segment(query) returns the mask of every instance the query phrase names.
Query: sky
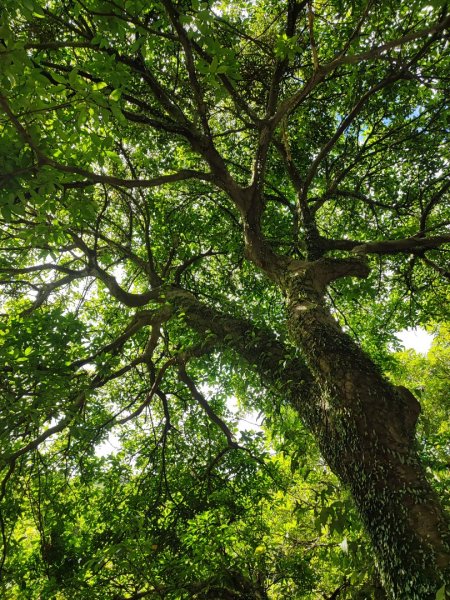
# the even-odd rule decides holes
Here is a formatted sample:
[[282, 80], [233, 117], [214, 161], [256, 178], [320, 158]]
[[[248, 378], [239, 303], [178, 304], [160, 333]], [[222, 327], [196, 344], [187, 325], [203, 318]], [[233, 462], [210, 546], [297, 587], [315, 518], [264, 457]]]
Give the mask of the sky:
[[396, 337], [399, 338], [406, 349], [412, 349], [423, 354], [427, 354], [431, 346], [434, 336], [422, 328], [418, 327], [416, 328], [409, 328], [396, 333]]

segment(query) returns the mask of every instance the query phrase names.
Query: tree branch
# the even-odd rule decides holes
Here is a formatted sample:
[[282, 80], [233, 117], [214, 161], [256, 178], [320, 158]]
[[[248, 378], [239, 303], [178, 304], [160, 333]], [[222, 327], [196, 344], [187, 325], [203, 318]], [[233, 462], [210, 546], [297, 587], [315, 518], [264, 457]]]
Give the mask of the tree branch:
[[435, 207], [444, 194], [450, 189], [450, 178], [448, 172], [446, 175], [447, 181], [442, 186], [429, 200], [423, 210], [421, 215], [420, 224], [420, 231], [425, 233], [427, 220], [434, 207]]
[[211, 133], [208, 120], [207, 108], [201, 86], [197, 76], [194, 58], [191, 43], [184, 29], [179, 20], [179, 13], [170, 0], [161, 0], [178, 36], [180, 42], [184, 52], [186, 68], [189, 80], [194, 96], [195, 101], [198, 109], [203, 129], [208, 138], [211, 140]]
[[[152, 325], [152, 333], [158, 329], [162, 322], [170, 318], [172, 311], [168, 305], [156, 310], [151, 310], [137, 311], [131, 321], [122, 333], [116, 339], [100, 348], [89, 356], [75, 361], [71, 363], [70, 367], [78, 367], [93, 361], [97, 357], [104, 353], [117, 354], [126, 342], [136, 333], [146, 326]], [[147, 360], [151, 354], [149, 345], [144, 351], [143, 355]]]
[[116, 421], [119, 424], [124, 424], [134, 419], [140, 415], [150, 403], [152, 399], [156, 393], [167, 370], [171, 366], [176, 362], [176, 358], [171, 358], [165, 362], [159, 370], [157, 374], [150, 390], [143, 402], [139, 406], [138, 408], [128, 415]]
[[29, 314], [41, 306], [49, 297], [53, 291], [64, 286], [69, 284], [76, 279], [81, 278], [87, 277], [89, 273], [88, 269], [84, 269], [86, 270], [71, 273], [62, 278], [52, 282], [46, 284], [39, 289], [37, 296], [32, 305], [32, 306], [22, 311], [21, 315], [27, 315]]
[[341, 136], [361, 112], [370, 98], [379, 91], [402, 78], [404, 75], [403, 69], [401, 71], [388, 76], [380, 82], [373, 86], [364, 94], [360, 98], [348, 114], [343, 120], [333, 135], [322, 148], [317, 156], [312, 163], [304, 180], [302, 192], [302, 202], [306, 201], [309, 186], [313, 179], [322, 161], [330, 152]]
[[314, 13], [312, 4], [312, 0], [308, 0], [308, 22], [310, 41], [311, 51], [312, 55], [313, 67], [316, 72], [319, 68], [319, 64], [317, 48], [315, 40], [314, 31]]
[[47, 429], [34, 439], [18, 450], [9, 455], [0, 456], [0, 468], [6, 465], [15, 463], [18, 458], [23, 455], [32, 450], [34, 450], [47, 439], [56, 433], [63, 431], [72, 421], [84, 405], [86, 397], [84, 390], [78, 394], [67, 410], [66, 416], [61, 419], [53, 426]]
[[130, 188], [151, 188], [190, 179], [196, 179], [204, 181], [214, 181], [214, 176], [209, 173], [204, 173], [189, 169], [184, 169], [176, 173], [161, 176], [150, 179], [125, 179], [107, 175], [100, 175], [78, 167], [65, 165], [48, 158], [44, 158], [46, 164], [61, 172], [81, 175], [94, 184], [99, 183], [107, 184], [119, 187]]
[[346, 249], [351, 250], [357, 254], [388, 254], [409, 253], [413, 254], [417, 253], [421, 253], [427, 250], [436, 249], [445, 244], [450, 243], [450, 233], [427, 238], [415, 236], [398, 240], [391, 240], [368, 242], [363, 243], [349, 240], [329, 240], [330, 246], [336, 248], [340, 245], [343, 250], [342, 246], [346, 245]]
[[188, 375], [185, 368], [185, 364], [180, 360], [178, 363], [179, 379], [184, 383], [191, 393], [193, 397], [203, 409], [211, 421], [219, 427], [226, 437], [229, 448], [237, 448], [238, 446], [233, 434], [225, 423], [213, 410], [210, 405], [204, 397], [199, 391], [195, 385], [194, 381]]
[[398, 38], [375, 47], [367, 51], [353, 55], [340, 56], [320, 68], [328, 73], [334, 70], [341, 65], [352, 65], [367, 60], [376, 59], [389, 50], [403, 46], [409, 42], [424, 38], [434, 34], [445, 31], [450, 25], [450, 16], [447, 16], [440, 21], [426, 28], [417, 31], [413, 31]]
[[446, 16], [443, 20], [419, 31], [411, 32], [401, 37], [361, 53], [353, 55], [340, 56], [328, 63], [319, 67], [300, 90], [282, 102], [273, 120], [277, 126], [281, 119], [296, 109], [300, 104], [319, 83], [324, 80], [327, 75], [335, 70], [340, 66], [357, 64], [364, 61], [371, 60], [380, 59], [386, 51], [396, 48], [401, 47], [409, 42], [442, 32], [450, 26], [450, 16]]
[[431, 260], [427, 257], [423, 255], [419, 258], [426, 264], [445, 278], [450, 280], [450, 270], [444, 268], [439, 265], [435, 262]]
[[22, 139], [30, 148], [35, 154], [39, 165], [45, 164], [46, 158], [41, 150], [38, 145], [33, 138], [21, 123], [12, 110], [6, 97], [0, 91], [0, 105], [19, 135]]

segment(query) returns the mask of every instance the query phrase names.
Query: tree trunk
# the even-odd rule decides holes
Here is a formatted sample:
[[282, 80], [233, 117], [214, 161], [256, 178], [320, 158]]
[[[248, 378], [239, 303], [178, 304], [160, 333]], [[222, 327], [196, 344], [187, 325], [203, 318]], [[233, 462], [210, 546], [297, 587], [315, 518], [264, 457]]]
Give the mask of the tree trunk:
[[[323, 456], [340, 480], [349, 487], [371, 540], [382, 581], [390, 597], [396, 600], [434, 600], [436, 592], [450, 574], [450, 535], [449, 522], [428, 482], [417, 454], [414, 438], [415, 426], [420, 409], [418, 402], [407, 389], [393, 386], [384, 379], [374, 363], [341, 329], [323, 303], [322, 294], [313, 281], [304, 275], [297, 274], [290, 277], [286, 286], [288, 323], [292, 337], [301, 350], [320, 390], [322, 406], [322, 420], [312, 425]], [[302, 414], [301, 403], [297, 410]]]
[[325, 307], [320, 295], [294, 276], [286, 288], [288, 320], [292, 336], [308, 362], [309, 370], [300, 359], [290, 356], [285, 347], [270, 331], [257, 328], [254, 324], [219, 312], [200, 303], [193, 295], [185, 293], [179, 295], [177, 302], [190, 326], [202, 334], [215, 335], [218, 344], [233, 349], [255, 367], [265, 385], [281, 394], [296, 410], [315, 436], [324, 458], [338, 477], [350, 490], [372, 542], [376, 561], [383, 584], [390, 598], [397, 600], [435, 600], [436, 592], [448, 576], [450, 563], [449, 540], [449, 525], [436, 496], [427, 481], [415, 448], [414, 432], [419, 406], [413, 395], [404, 388], [397, 388], [385, 381], [375, 365], [341, 329]]

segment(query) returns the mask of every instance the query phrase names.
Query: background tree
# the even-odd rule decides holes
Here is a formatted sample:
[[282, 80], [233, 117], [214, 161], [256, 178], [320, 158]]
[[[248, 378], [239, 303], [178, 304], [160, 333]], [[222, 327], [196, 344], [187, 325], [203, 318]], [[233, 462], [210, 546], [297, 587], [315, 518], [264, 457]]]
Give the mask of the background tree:
[[431, 348], [426, 357], [411, 350], [396, 354], [397, 362], [393, 369], [393, 376], [396, 382], [404, 385], [411, 389], [420, 400], [422, 408], [422, 414], [418, 424], [418, 442], [423, 461], [427, 469], [443, 503], [448, 510], [450, 504], [449, 489], [449, 424], [447, 416], [450, 411], [448, 389], [450, 361], [449, 326], [441, 323], [434, 331], [435, 336]]
[[[191, 504], [187, 463], [208, 482], [211, 473], [251, 468], [260, 451], [249, 442], [237, 463], [227, 464], [240, 448], [226, 408], [228, 396], [244, 397], [277, 427], [287, 405], [296, 410], [330, 468], [350, 492], [369, 537], [383, 584], [391, 599], [434, 599], [448, 581], [450, 560], [448, 519], [426, 476], [414, 436], [420, 404], [406, 387], [392, 385], [381, 374], [390, 367], [386, 344], [402, 326], [448, 318], [447, 270], [444, 247], [448, 241], [448, 23], [446, 2], [311, 2], [207, 3], [92, 0], [65, 3], [6, 0], [1, 29], [2, 195], [3, 379], [4, 409], [2, 427], [3, 564], [18, 541], [14, 530], [29, 494], [51, 594], [62, 593], [68, 564], [88, 558], [76, 549], [77, 535], [57, 562], [69, 533], [60, 523], [90, 489], [103, 524], [115, 519], [106, 501], [115, 481], [143, 468], [163, 514], [150, 507], [149, 536], [137, 552], [115, 540], [138, 578], [141, 557], [150, 557], [154, 531], [176, 531], [177, 507]], [[211, 571], [195, 574], [197, 583], [246, 597], [267, 592], [246, 569], [233, 569], [220, 581], [210, 581]], [[113, 474], [102, 476], [102, 461], [93, 458], [93, 448], [113, 430], [132, 460], [119, 453]], [[159, 575], [130, 592], [126, 574], [113, 580], [119, 594], [137, 597], [165, 594]], [[112, 562], [87, 566], [78, 593], [87, 595], [99, 569], [104, 577]], [[138, 501], [147, 498], [139, 483], [119, 489]], [[66, 486], [75, 486], [72, 508], [61, 499]], [[265, 492], [257, 488], [248, 503], [257, 506]], [[233, 495], [245, 492], [236, 473]], [[197, 564], [191, 556], [183, 572]], [[177, 562], [177, 540], [170, 551]]]

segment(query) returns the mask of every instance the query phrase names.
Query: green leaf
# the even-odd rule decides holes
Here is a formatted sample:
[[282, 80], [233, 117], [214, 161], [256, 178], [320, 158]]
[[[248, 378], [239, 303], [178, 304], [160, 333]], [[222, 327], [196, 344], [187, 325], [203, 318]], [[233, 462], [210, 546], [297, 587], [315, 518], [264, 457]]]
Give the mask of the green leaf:
[[114, 89], [111, 93], [109, 97], [110, 100], [115, 101], [119, 101], [121, 97], [122, 93], [122, 90], [118, 89]]
[[102, 81], [101, 82], [95, 83], [92, 87], [93, 90], [95, 91], [103, 89], [109, 85], [106, 82]]
[[78, 74], [78, 70], [79, 69], [75, 68], [71, 70], [68, 77], [69, 83], [74, 87], [76, 87], [77, 86], [79, 82]]
[[6, 221], [11, 221], [12, 215], [11, 205], [3, 204], [0, 208], [0, 210], [3, 216]]
[[446, 586], [444, 585], [437, 591], [436, 596], [436, 600], [445, 600], [445, 592]]
[[53, 79], [59, 83], [67, 84], [67, 78], [64, 76], [57, 72], [52, 72], [52, 79]]

